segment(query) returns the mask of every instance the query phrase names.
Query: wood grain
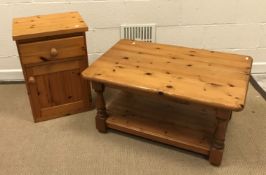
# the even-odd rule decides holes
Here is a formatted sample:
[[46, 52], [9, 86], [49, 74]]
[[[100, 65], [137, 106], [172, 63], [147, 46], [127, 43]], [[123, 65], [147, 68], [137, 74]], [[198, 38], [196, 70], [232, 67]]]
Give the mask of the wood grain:
[[58, 72], [66, 71], [67, 70], [78, 69], [80, 66], [80, 60], [76, 60], [72, 61], [60, 62], [60, 64], [51, 64], [45, 65], [35, 66], [31, 69], [33, 69], [33, 73], [35, 76], [40, 75], [51, 73]]
[[[38, 79], [42, 79], [47, 80], [43, 82], [45, 83], [38, 83], [37, 81], [37, 86], [39, 89], [39, 96], [43, 96], [50, 97], [47, 102], [48, 104], [49, 102], [50, 106], [59, 105], [63, 104], [67, 102], [73, 102], [81, 99], [81, 88], [80, 77], [78, 76], [79, 72], [78, 68], [73, 70], [69, 70], [67, 71], [54, 73], [35, 77]], [[46, 91], [41, 91], [40, 88], [41, 88], [44, 87]]]
[[88, 110], [92, 108], [92, 101], [89, 82], [81, 77], [81, 72], [88, 67], [88, 57], [85, 34], [87, 26], [77, 12], [72, 12], [68, 13], [56, 14], [41, 16], [29, 17], [14, 19], [13, 28], [14, 39], [17, 39], [16, 42], [26, 84], [35, 123], [36, 122], [43, 121]]
[[44, 108], [41, 110], [41, 114], [42, 118], [46, 118], [52, 116], [56, 116], [71, 115], [73, 113], [77, 113], [75, 112], [84, 109], [84, 104], [82, 100], [71, 103], [68, 103], [51, 107], [52, 108]]
[[[77, 37], [72, 37], [60, 39], [57, 39], [45, 41], [36, 42], [24, 44], [20, 44], [19, 46], [21, 58], [22, 63], [25, 64], [42, 63], [50, 61], [54, 61], [60, 59], [71, 58], [81, 56], [86, 56], [86, 51], [84, 39], [86, 39], [82, 36], [75, 36]], [[51, 55], [54, 48], [57, 52], [56, 56]]]
[[227, 127], [232, 113], [231, 112], [231, 111], [217, 109], [216, 114], [217, 123], [216, 128], [214, 134], [212, 145], [209, 157], [209, 160], [211, 164], [218, 166], [221, 164], [223, 155], [225, 138]]
[[215, 107], [238, 111], [243, 109], [245, 102], [247, 89], [252, 63], [252, 58], [248, 56], [217, 52], [200, 49], [196, 49], [176, 46], [125, 40], [121, 40], [82, 73], [83, 77], [95, 81], [120, 87], [127, 88], [187, 101]]
[[[36, 117], [44, 119], [48, 117], [55, 116], [62, 116], [63, 114], [67, 114], [74, 113], [74, 109], [79, 112], [81, 108], [80, 105], [83, 104], [82, 109], [88, 109], [91, 105], [91, 99], [88, 86], [87, 82], [83, 79], [82, 79], [80, 74], [83, 69], [84, 71], [84, 64], [86, 64], [83, 59], [79, 59], [81, 60], [76, 60], [64, 62], [57, 62], [57, 63], [35, 66], [26, 69], [29, 76], [34, 78], [34, 82], [29, 84], [32, 99], [34, 100], [34, 107], [36, 111], [40, 111]], [[83, 102], [77, 106], [76, 102], [80, 102], [79, 101]], [[49, 108], [51, 110], [49, 113]], [[65, 106], [65, 104], [69, 104]], [[63, 106], [62, 108], [59, 106]]]
[[29, 17], [17, 18], [13, 19], [13, 39], [16, 40], [20, 40], [33, 38], [49, 36], [54, 35], [58, 35], [81, 32], [84, 32], [88, 30], [88, 27], [78, 12], [66, 12], [68, 13], [63, 13], [44, 15], [33, 16]]
[[95, 91], [97, 95], [96, 98], [96, 102], [97, 114], [95, 120], [96, 118], [96, 127], [98, 130], [98, 131], [103, 133], [107, 132], [106, 122], [105, 122], [108, 116], [106, 110], [106, 106], [103, 94], [104, 90], [105, 90], [105, 86], [102, 84], [94, 82], [92, 82], [92, 86]]
[[[165, 143], [201, 153], [201, 154], [208, 155], [210, 150], [211, 145], [212, 135], [215, 129], [216, 119], [211, 115], [208, 112], [214, 109], [204, 108], [205, 107], [189, 104], [180, 104], [168, 101], [159, 101], [152, 98], [148, 98], [145, 96], [137, 96], [133, 94], [121, 93], [115, 98], [112, 101], [107, 107], [109, 117], [108, 117], [106, 122], [108, 127], [129, 133]], [[184, 107], [194, 109], [194, 113], [184, 110], [179, 110]], [[187, 114], [183, 112], [188, 112]]]

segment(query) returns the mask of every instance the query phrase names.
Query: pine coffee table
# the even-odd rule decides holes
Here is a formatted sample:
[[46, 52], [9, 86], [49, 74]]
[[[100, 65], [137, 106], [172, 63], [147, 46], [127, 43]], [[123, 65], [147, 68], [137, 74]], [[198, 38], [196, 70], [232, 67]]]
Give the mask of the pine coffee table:
[[[93, 89], [97, 92], [96, 103], [97, 110], [96, 121], [96, 128], [103, 133], [107, 132], [107, 128], [110, 128], [174, 146], [199, 153], [207, 156], [211, 164], [219, 166], [221, 163], [224, 147], [225, 136], [228, 123], [231, 117], [232, 111], [241, 111], [244, 107], [249, 81], [252, 62], [252, 58], [247, 56], [197, 49], [167, 45], [150, 43], [137, 41], [121, 40], [103, 55], [88, 68], [82, 72], [83, 77], [92, 81]], [[121, 93], [114, 98], [106, 108], [103, 92], [106, 86], [122, 90]]]

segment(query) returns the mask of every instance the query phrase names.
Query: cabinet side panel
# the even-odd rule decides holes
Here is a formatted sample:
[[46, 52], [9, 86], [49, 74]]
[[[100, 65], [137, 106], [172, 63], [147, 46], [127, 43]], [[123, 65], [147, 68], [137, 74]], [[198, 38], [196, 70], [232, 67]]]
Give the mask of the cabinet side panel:
[[[81, 77], [81, 78], [82, 94], [84, 102], [85, 107], [91, 107], [92, 105], [92, 101], [91, 90], [90, 81], [87, 80]], [[88, 66], [87, 56], [84, 60], [80, 61], [80, 72], [84, 71]]]

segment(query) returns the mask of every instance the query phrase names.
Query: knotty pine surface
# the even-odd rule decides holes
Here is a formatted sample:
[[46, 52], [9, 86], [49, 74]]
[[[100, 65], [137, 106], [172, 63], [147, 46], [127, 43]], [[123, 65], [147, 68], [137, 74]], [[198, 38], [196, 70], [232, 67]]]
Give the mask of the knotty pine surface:
[[66, 34], [78, 32], [83, 32], [88, 30], [88, 27], [78, 12], [69, 12], [65, 13], [61, 13], [45, 15], [40, 15], [28, 17], [17, 18], [13, 19], [13, 38], [14, 40], [18, 40], [34, 38], [62, 34]]
[[173, 98], [202, 104], [237, 111], [243, 109], [245, 102], [247, 90], [252, 63], [252, 58], [248, 56], [224, 53], [198, 49], [167, 45], [141, 42], [125, 40], [121, 40], [116, 44], [88, 68], [83, 72], [83, 76], [88, 79], [117, 86], [170, 97]]
[[153, 140], [183, 148], [203, 154], [208, 155], [211, 145], [214, 131], [216, 126], [215, 111], [213, 108], [207, 108], [201, 105], [196, 105], [188, 103], [178, 103], [167, 100], [160, 100], [151, 96], [137, 95], [133, 93], [121, 92], [115, 95], [107, 106], [108, 117], [106, 122], [108, 127], [147, 138]]

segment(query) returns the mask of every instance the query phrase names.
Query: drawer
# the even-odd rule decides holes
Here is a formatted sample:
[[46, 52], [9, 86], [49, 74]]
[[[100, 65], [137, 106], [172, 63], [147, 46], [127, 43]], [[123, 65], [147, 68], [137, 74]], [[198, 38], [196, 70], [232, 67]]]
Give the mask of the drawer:
[[84, 56], [86, 55], [85, 40], [86, 39], [82, 36], [76, 36], [78, 37], [73, 37], [60, 39], [56, 39], [52, 40], [35, 42], [23, 44], [18, 45], [19, 48], [21, 60], [22, 64], [26, 64], [39, 63], [58, 60], [60, 59], [73, 57]]

